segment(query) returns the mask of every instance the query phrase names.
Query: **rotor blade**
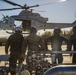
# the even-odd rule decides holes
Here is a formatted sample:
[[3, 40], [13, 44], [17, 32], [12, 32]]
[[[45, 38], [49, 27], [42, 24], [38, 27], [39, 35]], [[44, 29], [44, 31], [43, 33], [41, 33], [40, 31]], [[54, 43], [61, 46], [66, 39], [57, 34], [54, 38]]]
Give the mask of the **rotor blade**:
[[24, 7], [20, 5], [11, 1], [7, 0], [1, 0], [3, 1], [15, 6], [17, 6]]
[[28, 6], [25, 8], [27, 9], [35, 7], [38, 7], [40, 5], [36, 4], [38, 5]]
[[61, 0], [59, 1], [51, 2], [39, 5], [40, 6], [48, 5], [52, 4], [59, 3], [67, 1], [70, 1], [68, 0]]
[[21, 5], [8, 0], [1, 0], [8, 3], [12, 5], [21, 7], [23, 9], [28, 9], [34, 7], [38, 7], [39, 5], [38, 4], [33, 6], [29, 6], [25, 5], [23, 6]]
[[[30, 7], [25, 7], [21, 8], [12, 8], [0, 9], [0, 11], [4, 11], [11, 10], [22, 9], [27, 9], [32, 8]], [[34, 6], [33, 6], [31, 7], [35, 7], [38, 5]]]
[[42, 12], [46, 12], [41, 10], [30, 9], [32, 11]]
[[0, 11], [4, 11], [11, 10], [22, 9], [20, 8], [9, 8], [7, 9], [0, 9]]

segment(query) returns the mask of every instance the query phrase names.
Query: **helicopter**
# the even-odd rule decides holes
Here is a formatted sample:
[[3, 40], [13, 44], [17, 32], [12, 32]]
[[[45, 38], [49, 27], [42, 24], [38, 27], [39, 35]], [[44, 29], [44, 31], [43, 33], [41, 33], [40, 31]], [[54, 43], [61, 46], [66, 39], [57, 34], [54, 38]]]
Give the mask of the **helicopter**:
[[48, 29], [54, 29], [56, 27], [63, 28], [72, 27], [76, 25], [76, 21], [75, 21], [72, 23], [50, 23], [46, 22], [48, 21], [48, 18], [46, 18], [42, 17], [39, 13], [35, 13], [31, 11], [33, 10], [29, 8], [37, 7], [41, 6], [37, 4], [38, 5], [31, 6], [27, 6], [26, 4], [23, 6], [19, 4], [13, 2], [9, 0], [0, 0], [2, 1], [10, 4], [16, 6], [18, 6], [18, 8], [12, 8], [4, 9], [0, 9], [0, 11], [5, 11], [12, 10], [23, 9], [18, 15], [14, 15], [9, 17], [8, 20], [9, 21], [0, 21], [0, 28], [10, 30], [12, 30], [16, 27], [15, 22], [17, 22], [21, 24], [20, 26], [22, 27], [23, 31], [29, 30], [31, 26], [32, 27], [33, 26], [37, 28], [37, 30], [38, 30], [45, 29], [43, 30]]

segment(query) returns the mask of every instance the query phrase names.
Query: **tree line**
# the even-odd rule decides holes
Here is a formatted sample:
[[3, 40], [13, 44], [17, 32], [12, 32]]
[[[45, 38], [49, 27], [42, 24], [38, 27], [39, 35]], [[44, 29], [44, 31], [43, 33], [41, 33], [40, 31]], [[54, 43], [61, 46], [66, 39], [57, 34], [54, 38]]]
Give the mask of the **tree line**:
[[[48, 37], [53, 35], [54, 34], [50, 31], [46, 31], [41, 35], [40, 36], [44, 39]], [[72, 33], [73, 33], [71, 29], [70, 31], [61, 31], [61, 35], [66, 37], [69, 38]], [[6, 43], [7, 39], [6, 37], [0, 37], [0, 46], [1, 46]]]

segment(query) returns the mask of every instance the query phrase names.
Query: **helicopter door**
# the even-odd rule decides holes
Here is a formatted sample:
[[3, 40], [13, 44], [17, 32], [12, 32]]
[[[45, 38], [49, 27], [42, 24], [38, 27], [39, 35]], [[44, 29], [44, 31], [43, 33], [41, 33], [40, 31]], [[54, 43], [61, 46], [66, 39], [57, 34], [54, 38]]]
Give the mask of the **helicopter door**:
[[31, 20], [23, 20], [22, 25], [23, 30], [26, 31], [24, 30], [29, 30], [31, 26]]

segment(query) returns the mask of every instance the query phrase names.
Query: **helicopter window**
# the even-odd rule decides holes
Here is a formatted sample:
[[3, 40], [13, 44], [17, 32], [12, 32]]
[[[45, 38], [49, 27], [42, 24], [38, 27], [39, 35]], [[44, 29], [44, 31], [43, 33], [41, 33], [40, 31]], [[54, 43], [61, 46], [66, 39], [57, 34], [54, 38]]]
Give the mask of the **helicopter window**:
[[10, 16], [4, 16], [3, 18], [3, 22], [6, 23], [8, 23], [9, 17]]
[[15, 26], [21, 26], [22, 22], [22, 21], [15, 20], [15, 22], [14, 20]]

